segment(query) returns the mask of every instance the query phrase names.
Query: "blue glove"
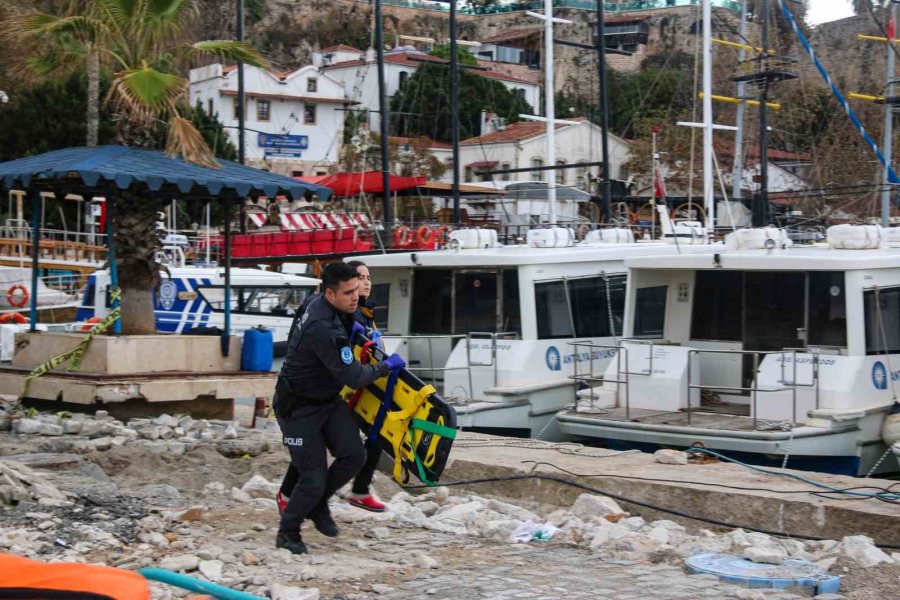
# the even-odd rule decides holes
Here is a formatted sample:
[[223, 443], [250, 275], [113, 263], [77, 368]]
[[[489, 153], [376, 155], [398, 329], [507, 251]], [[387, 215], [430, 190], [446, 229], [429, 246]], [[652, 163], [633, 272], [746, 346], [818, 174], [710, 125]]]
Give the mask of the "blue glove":
[[406, 367], [406, 364], [403, 358], [395, 353], [391, 355], [384, 361], [392, 371], [402, 368]]
[[357, 334], [365, 336], [367, 333], [366, 329], [363, 325], [356, 321], [354, 321], [352, 326], [351, 333], [351, 340]]
[[384, 346], [381, 332], [377, 330], [373, 330], [370, 336], [370, 340], [374, 341], [377, 345], [377, 346], [383, 350]]

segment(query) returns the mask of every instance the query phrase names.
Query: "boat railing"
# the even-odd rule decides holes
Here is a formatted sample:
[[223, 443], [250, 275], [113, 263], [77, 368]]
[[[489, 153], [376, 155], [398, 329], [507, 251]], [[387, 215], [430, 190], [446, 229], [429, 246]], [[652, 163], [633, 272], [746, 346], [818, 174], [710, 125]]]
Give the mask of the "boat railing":
[[[470, 395], [474, 395], [472, 371], [471, 367], [493, 367], [493, 386], [497, 387], [498, 381], [497, 340], [504, 339], [508, 340], [517, 338], [519, 334], [516, 332], [469, 332], [466, 336], [466, 346], [469, 386], [469, 391]], [[473, 362], [472, 357], [472, 353], [473, 341], [485, 339], [490, 340], [490, 362]]]
[[[630, 408], [629, 389], [631, 376], [653, 376], [653, 359], [655, 352], [655, 343], [650, 340], [628, 338], [619, 340], [618, 345], [599, 344], [588, 341], [577, 341], [568, 343], [575, 349], [577, 355], [579, 348], [586, 348], [588, 357], [588, 373], [579, 373], [579, 360], [574, 360], [574, 372], [570, 379], [587, 384], [589, 388], [593, 388], [597, 383], [613, 383], [616, 387], [616, 402], [618, 406], [622, 386], [624, 386], [625, 409], [626, 419], [630, 418]], [[604, 373], [596, 374], [594, 368], [595, 361], [599, 355], [598, 350], [612, 351], [615, 355], [616, 365], [616, 378], [606, 377]], [[625, 344], [632, 344], [645, 345], [649, 347], [648, 358], [648, 368], [635, 371], [630, 370], [629, 349]]]
[[[103, 262], [106, 258], [106, 248], [104, 244], [104, 235], [97, 233], [89, 233], [45, 228], [41, 228], [38, 247], [41, 260]], [[32, 229], [26, 223], [17, 219], [8, 219], [0, 230], [0, 256], [9, 257], [22, 257], [28, 261], [31, 256]]]
[[[702, 391], [749, 392], [751, 397], [753, 427], [757, 429], [758, 421], [757, 401], [759, 393], [769, 393], [790, 392], [792, 399], [792, 425], [797, 423], [797, 388], [810, 388], [814, 389], [816, 409], [819, 407], [819, 352], [805, 349], [787, 349], [775, 351], [691, 349], [688, 352], [687, 379], [687, 422], [690, 426], [693, 410], [691, 395], [694, 390]], [[701, 354], [742, 356], [752, 356], [752, 382], [750, 386], [725, 386], [718, 384], [698, 384], [692, 382], [692, 360], [698, 360]], [[782, 387], [760, 387], [759, 382], [759, 367], [766, 356], [780, 356], [781, 378], [777, 381]], [[797, 383], [797, 356], [798, 352], [811, 355], [812, 374], [810, 383]], [[791, 363], [791, 380], [786, 379], [788, 356]]]
[[[427, 342], [428, 363], [428, 367], [417, 365], [410, 361], [407, 365], [407, 369], [415, 374], [424, 380], [429, 380], [432, 385], [436, 386], [438, 382], [437, 374], [442, 374], [448, 371], [463, 370], [468, 369], [468, 365], [459, 367], [447, 367], [446, 364], [442, 367], [436, 367], [434, 361], [435, 350], [434, 345], [436, 340], [448, 340], [452, 351], [455, 341], [468, 338], [465, 334], [413, 334], [411, 335], [384, 335], [382, 339], [386, 342], [390, 340], [398, 340], [407, 344], [412, 340], [423, 340]], [[407, 359], [412, 358], [408, 354]], [[428, 372], [428, 377], [424, 374]]]

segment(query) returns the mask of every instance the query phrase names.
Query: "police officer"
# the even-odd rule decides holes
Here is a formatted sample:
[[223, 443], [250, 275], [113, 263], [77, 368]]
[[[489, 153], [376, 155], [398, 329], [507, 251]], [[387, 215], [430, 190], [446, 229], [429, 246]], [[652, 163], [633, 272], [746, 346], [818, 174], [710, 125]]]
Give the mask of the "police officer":
[[[307, 549], [301, 538], [300, 529], [303, 520], [309, 518], [321, 534], [334, 538], [339, 533], [328, 507], [328, 501], [335, 491], [349, 481], [364, 464], [366, 456], [357, 427], [345, 402], [340, 399], [339, 393], [345, 385], [355, 389], [361, 388], [386, 375], [393, 369], [405, 366], [403, 359], [395, 354], [375, 365], [363, 365], [354, 359], [349, 340], [355, 332], [364, 332], [364, 328], [353, 319], [359, 300], [356, 268], [343, 263], [332, 263], [325, 268], [322, 278], [323, 293], [311, 301], [290, 337], [287, 354], [278, 379], [274, 401], [275, 410], [292, 463], [299, 477], [282, 514], [275, 545], [297, 554], [305, 553]], [[334, 457], [331, 467], [327, 466], [326, 447]]]

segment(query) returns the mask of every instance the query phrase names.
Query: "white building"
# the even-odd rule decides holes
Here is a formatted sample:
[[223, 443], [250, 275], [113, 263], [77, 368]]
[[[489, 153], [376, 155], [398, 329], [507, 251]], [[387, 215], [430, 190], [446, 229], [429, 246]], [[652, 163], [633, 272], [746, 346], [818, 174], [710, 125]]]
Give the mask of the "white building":
[[[295, 176], [327, 174], [331, 165], [337, 162], [343, 135], [344, 109], [350, 102], [345, 95], [343, 84], [311, 65], [287, 73], [277, 74], [252, 66], [244, 66], [245, 94], [245, 142], [247, 164], [280, 173]], [[211, 114], [217, 114], [234, 144], [238, 146], [237, 67], [213, 64], [190, 71], [190, 100], [192, 104], [200, 103]]]
[[[539, 171], [499, 174], [491, 176], [480, 173], [489, 170], [519, 169], [545, 166], [546, 144], [546, 124], [535, 121], [522, 121], [506, 125], [486, 117], [484, 125], [484, 135], [460, 141], [460, 181], [475, 183], [492, 179], [499, 181], [548, 181], [552, 178], [559, 185], [569, 186], [589, 191], [589, 183], [600, 175], [602, 169], [598, 166], [589, 166], [551, 171]], [[557, 165], [599, 162], [603, 160], [601, 140], [601, 128], [582, 118], [577, 124], [556, 126], [555, 139], [556, 161]], [[621, 166], [627, 161], [629, 153], [629, 143], [611, 133], [609, 137], [610, 159], [610, 178], [615, 179], [625, 179]], [[451, 164], [451, 151], [437, 147], [432, 152], [447, 164]], [[453, 173], [448, 169], [442, 180], [450, 181]]]
[[[343, 83], [347, 98], [359, 104], [359, 108], [370, 109], [369, 128], [374, 131], [380, 131], [380, 121], [376, 112], [379, 108], [378, 95], [378, 76], [375, 50], [364, 51], [343, 45], [323, 49], [313, 55], [313, 64], [329, 76]], [[403, 87], [419, 66], [428, 62], [434, 63], [449, 64], [448, 60], [432, 57], [411, 46], [403, 46], [385, 54], [385, 78], [388, 101]], [[540, 100], [540, 86], [534, 82], [492, 69], [489, 63], [480, 62], [488, 70], [477, 70], [471, 72], [499, 81], [508, 89], [522, 95], [526, 102], [537, 112]]]

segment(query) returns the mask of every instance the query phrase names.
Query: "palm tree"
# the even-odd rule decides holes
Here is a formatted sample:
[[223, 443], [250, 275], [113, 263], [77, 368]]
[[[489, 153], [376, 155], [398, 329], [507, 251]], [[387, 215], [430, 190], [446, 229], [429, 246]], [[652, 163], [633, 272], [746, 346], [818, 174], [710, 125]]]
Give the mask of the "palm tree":
[[[65, 68], [95, 53], [99, 67], [110, 73], [111, 85], [105, 100], [111, 108], [118, 127], [118, 142], [127, 145], [147, 145], [152, 137], [146, 134], [164, 124], [166, 128], [166, 153], [205, 167], [218, 168], [213, 153], [200, 133], [182, 113], [187, 110], [188, 81], [183, 74], [192, 58], [212, 57], [266, 67], [266, 61], [250, 46], [234, 40], [215, 40], [187, 43], [185, 32], [189, 24], [198, 14], [197, 0], [92, 0], [85, 2], [72, 1], [66, 14], [31, 13], [21, 24], [27, 34], [50, 40], [48, 50], [34, 57], [33, 64], [38, 67]], [[160, 282], [160, 268], [153, 257], [161, 244], [155, 226], [158, 210], [165, 201], [148, 194], [128, 189], [109, 199], [119, 207], [114, 212], [116, 259], [122, 296], [122, 333], [152, 333], [156, 330], [151, 294]]]

